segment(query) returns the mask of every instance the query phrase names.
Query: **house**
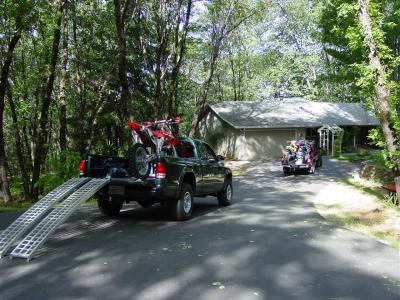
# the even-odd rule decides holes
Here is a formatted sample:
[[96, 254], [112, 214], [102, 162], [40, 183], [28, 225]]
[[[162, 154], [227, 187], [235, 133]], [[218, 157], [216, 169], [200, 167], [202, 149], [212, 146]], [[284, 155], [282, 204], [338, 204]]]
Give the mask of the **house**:
[[199, 124], [199, 133], [201, 137], [215, 147], [217, 152], [228, 157], [244, 160], [253, 160], [274, 157], [279, 157], [289, 141], [296, 139], [313, 139], [318, 142], [319, 137], [317, 129], [324, 125], [337, 125], [342, 128], [359, 128], [365, 140], [367, 130], [379, 125], [379, 121], [370, 113], [365, 110], [360, 103], [334, 103], [310, 101], [303, 98], [285, 98], [281, 99], [272, 99], [264, 101], [246, 102], [225, 102], [209, 105]]

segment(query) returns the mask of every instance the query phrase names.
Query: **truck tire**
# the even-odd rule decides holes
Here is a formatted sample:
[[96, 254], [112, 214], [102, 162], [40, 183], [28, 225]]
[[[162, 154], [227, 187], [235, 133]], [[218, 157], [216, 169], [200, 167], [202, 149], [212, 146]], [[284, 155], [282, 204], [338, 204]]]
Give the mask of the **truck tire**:
[[290, 175], [290, 169], [289, 168], [285, 168], [284, 166], [283, 171], [284, 176], [286, 176]]
[[322, 167], [322, 157], [320, 157], [318, 161], [318, 167]]
[[308, 173], [311, 174], [315, 174], [316, 165], [314, 162], [310, 168], [308, 168]]
[[222, 191], [218, 192], [217, 196], [218, 202], [220, 206], [228, 206], [232, 204], [233, 190], [232, 184], [232, 180], [231, 179], [227, 179], [223, 189]]
[[169, 202], [169, 206], [172, 218], [175, 220], [180, 221], [187, 220], [191, 217], [193, 209], [193, 191], [191, 185], [187, 183], [183, 183], [181, 193], [178, 199], [173, 201]]
[[104, 215], [109, 216], [118, 216], [123, 204], [123, 202], [116, 199], [112, 199], [111, 197], [102, 195], [98, 195], [100, 196], [97, 196], [97, 200], [99, 209]]
[[129, 149], [127, 154], [128, 164], [128, 170], [130, 174], [137, 178], [144, 179], [146, 179], [149, 175], [151, 168], [151, 164], [147, 161], [147, 157], [149, 154], [146, 148], [143, 144], [139, 143], [136, 143], [133, 147]]

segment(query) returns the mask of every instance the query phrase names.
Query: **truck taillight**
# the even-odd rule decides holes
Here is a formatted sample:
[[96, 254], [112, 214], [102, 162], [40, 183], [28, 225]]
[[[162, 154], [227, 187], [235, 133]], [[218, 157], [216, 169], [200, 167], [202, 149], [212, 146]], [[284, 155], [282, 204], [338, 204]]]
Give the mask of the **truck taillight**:
[[155, 173], [155, 177], [158, 179], [164, 179], [166, 176], [166, 168], [165, 164], [161, 162], [157, 162], [156, 164]]
[[86, 160], [81, 160], [80, 163], [79, 167], [80, 171], [80, 175], [82, 176], [84, 175], [84, 171]]

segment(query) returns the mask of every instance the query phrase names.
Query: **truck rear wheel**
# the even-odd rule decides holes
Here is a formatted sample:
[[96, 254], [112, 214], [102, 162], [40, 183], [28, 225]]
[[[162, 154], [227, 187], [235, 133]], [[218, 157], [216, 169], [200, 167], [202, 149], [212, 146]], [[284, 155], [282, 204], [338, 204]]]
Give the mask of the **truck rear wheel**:
[[100, 210], [104, 215], [111, 216], [118, 216], [123, 204], [123, 202], [116, 199], [114, 199], [108, 196], [102, 195], [98, 195], [97, 198], [98, 206]]
[[129, 167], [129, 173], [135, 177], [138, 178], [143, 179], [147, 178], [150, 172], [151, 168], [151, 164], [147, 161], [149, 154], [146, 148], [143, 144], [139, 143], [136, 143], [133, 147], [129, 149], [127, 155]]
[[318, 161], [317, 167], [322, 167], [322, 157], [320, 157]]
[[191, 185], [187, 183], [183, 183], [181, 193], [178, 199], [169, 203], [171, 214], [174, 220], [181, 221], [190, 219], [193, 209], [193, 193]]
[[232, 204], [233, 189], [232, 184], [232, 180], [228, 179], [227, 179], [225, 184], [223, 190], [218, 193], [217, 196], [218, 202], [220, 206], [228, 206]]

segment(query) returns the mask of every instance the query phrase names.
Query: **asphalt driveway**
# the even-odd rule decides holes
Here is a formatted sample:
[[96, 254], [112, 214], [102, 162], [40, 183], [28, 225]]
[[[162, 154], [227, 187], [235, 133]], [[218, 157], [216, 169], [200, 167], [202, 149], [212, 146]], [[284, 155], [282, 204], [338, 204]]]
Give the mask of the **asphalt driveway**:
[[[315, 174], [283, 177], [278, 162], [264, 162], [251, 169], [247, 176], [234, 179], [235, 203], [229, 207], [219, 208], [215, 198], [196, 199], [195, 214], [192, 220], [184, 222], [170, 222], [161, 207], [142, 209], [135, 206], [128, 207], [117, 220], [102, 216], [95, 207], [83, 207], [70, 218], [42, 248], [34, 260], [28, 263], [24, 260], [3, 258], [0, 262], [0, 299], [234, 299], [400, 299], [400, 255], [397, 250], [361, 234], [355, 233], [324, 221], [317, 213], [313, 206], [313, 198], [326, 183], [353, 171], [354, 165], [348, 163], [324, 161], [324, 167]], [[0, 214], [0, 230], [4, 229], [17, 214]]]

